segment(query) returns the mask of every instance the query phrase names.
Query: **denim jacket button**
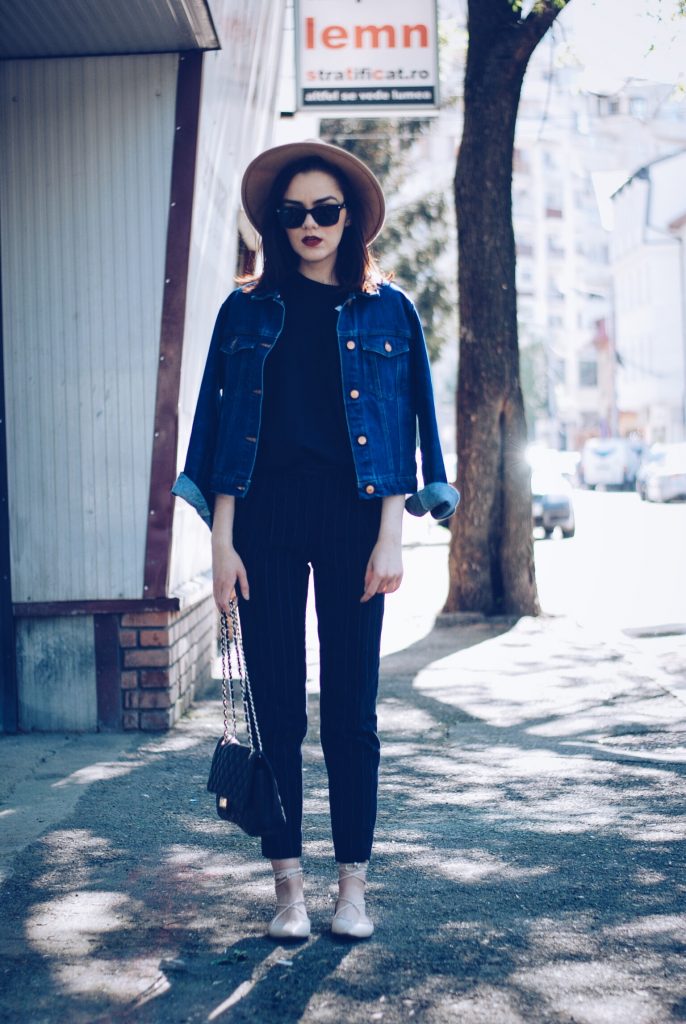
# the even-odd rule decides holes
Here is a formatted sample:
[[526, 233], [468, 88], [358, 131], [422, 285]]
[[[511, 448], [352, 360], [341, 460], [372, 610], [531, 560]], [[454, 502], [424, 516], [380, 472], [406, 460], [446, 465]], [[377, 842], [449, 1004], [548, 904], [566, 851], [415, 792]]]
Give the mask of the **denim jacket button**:
[[350, 392], [350, 397], [354, 399], [355, 399], [359, 398], [360, 392], [356, 389], [352, 389]]
[[370, 484], [366, 485], [365, 490], [367, 494], [372, 494], [375, 492], [375, 488], [373, 484]]
[[357, 440], [360, 445], [366, 445], [367, 443], [367, 437], [363, 435], [359, 435], [361, 436], [358, 436]]
[[349, 350], [351, 350], [355, 349], [356, 345], [355, 341], [351, 339], [347, 341], [346, 345]]
[[392, 346], [390, 342], [386, 341], [384, 345], [385, 350], [389, 352], [392, 351]]

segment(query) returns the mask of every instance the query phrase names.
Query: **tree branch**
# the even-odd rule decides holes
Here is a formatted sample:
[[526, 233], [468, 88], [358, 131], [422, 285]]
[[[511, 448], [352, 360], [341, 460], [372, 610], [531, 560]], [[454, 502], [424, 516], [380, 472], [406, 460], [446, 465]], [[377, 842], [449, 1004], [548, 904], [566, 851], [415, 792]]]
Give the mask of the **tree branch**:
[[532, 51], [560, 13], [568, 4], [571, 0], [536, 0], [532, 9], [523, 23], [532, 41]]
[[533, 7], [525, 18], [521, 17], [522, 0], [468, 0], [468, 33], [471, 38], [479, 38], [478, 51], [468, 50], [467, 74], [488, 59], [488, 54], [498, 54], [500, 59], [512, 59], [512, 80], [520, 79], [533, 51], [560, 12], [571, 0], [535, 0]]

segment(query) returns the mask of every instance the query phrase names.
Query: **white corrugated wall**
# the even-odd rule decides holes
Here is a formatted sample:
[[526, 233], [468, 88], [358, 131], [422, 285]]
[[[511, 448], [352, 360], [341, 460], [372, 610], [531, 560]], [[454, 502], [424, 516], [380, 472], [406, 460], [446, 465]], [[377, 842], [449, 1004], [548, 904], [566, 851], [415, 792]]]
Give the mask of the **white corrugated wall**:
[[[216, 314], [229, 291], [235, 287], [241, 176], [246, 166], [255, 155], [270, 145], [276, 118], [276, 90], [279, 68], [285, 7], [283, 0], [256, 0], [247, 7], [242, 0], [216, 0], [211, 7], [223, 49], [203, 55], [203, 82], [184, 340], [180, 388], [178, 469], [183, 468], [195, 404]], [[192, 509], [178, 498], [174, 513], [172, 553], [169, 589], [173, 592], [210, 565], [209, 531]]]
[[142, 597], [150, 464], [163, 289], [178, 55], [156, 55], [3, 62], [0, 66], [0, 228], [13, 598], [15, 602]]

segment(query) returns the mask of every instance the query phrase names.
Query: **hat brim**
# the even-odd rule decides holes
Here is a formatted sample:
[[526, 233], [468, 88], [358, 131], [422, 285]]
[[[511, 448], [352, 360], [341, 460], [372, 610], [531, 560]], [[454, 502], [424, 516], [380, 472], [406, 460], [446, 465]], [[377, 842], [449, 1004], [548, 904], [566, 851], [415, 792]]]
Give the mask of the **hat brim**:
[[362, 232], [367, 244], [371, 243], [383, 226], [385, 215], [385, 203], [381, 185], [368, 167], [358, 158], [344, 149], [319, 140], [309, 140], [274, 147], [257, 156], [248, 166], [244, 174], [241, 188], [242, 204], [249, 221], [258, 232], [262, 235], [265, 221], [270, 212], [267, 207], [269, 197], [274, 180], [285, 167], [308, 157], [318, 157], [343, 173], [357, 195], [362, 221]]

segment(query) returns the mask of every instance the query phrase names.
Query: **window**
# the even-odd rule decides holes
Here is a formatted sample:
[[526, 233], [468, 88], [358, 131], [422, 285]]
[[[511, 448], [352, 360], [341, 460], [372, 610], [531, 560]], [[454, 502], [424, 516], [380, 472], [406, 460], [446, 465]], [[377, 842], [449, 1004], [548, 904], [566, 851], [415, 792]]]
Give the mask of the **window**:
[[596, 360], [582, 359], [579, 363], [579, 386], [583, 388], [590, 388], [597, 387], [598, 381], [598, 368]]
[[557, 160], [555, 154], [550, 150], [545, 150], [543, 154], [543, 161], [545, 169], [553, 170], [557, 169]]
[[528, 173], [530, 168], [527, 154], [518, 148], [515, 148], [513, 152], [513, 169], [515, 172]]
[[561, 384], [566, 384], [566, 364], [564, 359], [552, 353], [549, 361], [551, 376], [554, 382]]
[[558, 287], [554, 279], [550, 278], [549, 277], [547, 287], [547, 294], [549, 299], [557, 301], [564, 299], [564, 294]]
[[548, 239], [548, 253], [551, 257], [558, 258], [564, 258], [565, 254], [564, 247], [560, 239], [550, 236]]
[[562, 197], [558, 192], [550, 191], [546, 195], [545, 201], [546, 211], [546, 217], [551, 218], [561, 218], [563, 206]]

